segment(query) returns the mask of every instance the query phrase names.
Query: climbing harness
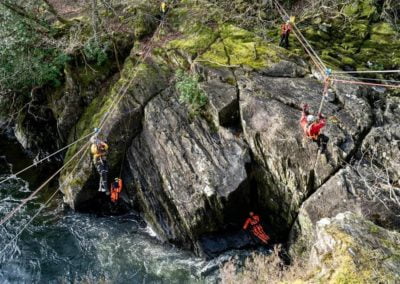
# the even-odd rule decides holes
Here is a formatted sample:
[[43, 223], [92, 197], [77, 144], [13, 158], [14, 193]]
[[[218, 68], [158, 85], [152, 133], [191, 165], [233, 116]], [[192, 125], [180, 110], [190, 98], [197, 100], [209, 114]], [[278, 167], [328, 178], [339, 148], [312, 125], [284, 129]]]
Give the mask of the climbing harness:
[[331, 76], [331, 69], [327, 69], [325, 75], [326, 73], [326, 76], [324, 80], [324, 88], [321, 101], [320, 104], [317, 114], [319, 115], [321, 113], [322, 109], [325, 99], [325, 98], [328, 94], [329, 87], [331, 83], [330, 74]]

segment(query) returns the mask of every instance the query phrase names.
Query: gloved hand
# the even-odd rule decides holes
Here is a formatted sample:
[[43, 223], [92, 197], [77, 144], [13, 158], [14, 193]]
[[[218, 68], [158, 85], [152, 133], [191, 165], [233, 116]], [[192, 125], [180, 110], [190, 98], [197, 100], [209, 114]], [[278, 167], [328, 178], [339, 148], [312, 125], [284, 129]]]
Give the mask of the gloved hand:
[[322, 119], [325, 117], [321, 114], [323, 113], [318, 113], [318, 119]]
[[303, 104], [302, 109], [305, 113], [306, 112], [308, 111], [308, 104]]

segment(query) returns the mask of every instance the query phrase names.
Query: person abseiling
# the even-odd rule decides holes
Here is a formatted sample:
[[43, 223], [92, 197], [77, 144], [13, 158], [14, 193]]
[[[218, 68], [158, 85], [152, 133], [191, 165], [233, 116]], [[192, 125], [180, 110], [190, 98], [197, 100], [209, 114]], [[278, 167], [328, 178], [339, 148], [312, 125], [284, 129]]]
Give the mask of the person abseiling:
[[328, 141], [328, 137], [320, 133], [325, 126], [327, 121], [325, 117], [320, 113], [319, 113], [317, 117], [309, 113], [308, 106], [307, 104], [304, 104], [302, 110], [301, 118], [300, 120], [300, 124], [306, 137], [316, 142], [323, 152], [326, 150], [326, 146]]
[[109, 147], [106, 143], [102, 141], [95, 135], [91, 137], [90, 142], [92, 143], [91, 148], [91, 152], [93, 156], [93, 162], [96, 168], [96, 169], [100, 176], [99, 187], [99, 191], [102, 192], [106, 192], [107, 196], [109, 194], [108, 187], [107, 177], [108, 173], [108, 167], [106, 157], [107, 152]]
[[250, 217], [246, 219], [245, 224], [244, 222], [243, 229], [246, 230], [247, 230], [249, 226], [252, 233], [254, 235], [262, 241], [263, 243], [268, 244], [268, 242], [270, 238], [264, 231], [264, 230], [261, 224], [260, 223], [260, 217], [252, 212], [250, 212], [249, 215]]
[[290, 45], [289, 44], [289, 35], [291, 31], [292, 27], [291, 26], [290, 20], [287, 20], [286, 22], [281, 25], [281, 37], [279, 45], [280, 46], [285, 48], [288, 49]]
[[160, 6], [160, 11], [161, 11], [163, 15], [165, 15], [167, 11], [167, 4], [165, 0], [162, 0]]
[[113, 184], [112, 182], [110, 190], [111, 196], [111, 200], [114, 204], [115, 203], [119, 200], [120, 194], [122, 190], [122, 179], [118, 178], [115, 178]]

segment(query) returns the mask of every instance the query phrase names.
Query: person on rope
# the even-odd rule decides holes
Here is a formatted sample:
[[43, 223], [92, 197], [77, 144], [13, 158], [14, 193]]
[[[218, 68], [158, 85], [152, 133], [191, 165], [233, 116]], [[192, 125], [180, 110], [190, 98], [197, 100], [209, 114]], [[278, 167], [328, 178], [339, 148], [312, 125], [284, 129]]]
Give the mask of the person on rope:
[[250, 217], [246, 219], [246, 220], [243, 226], [243, 229], [246, 230], [250, 227], [250, 229], [253, 235], [254, 235], [264, 243], [267, 244], [270, 239], [270, 237], [265, 233], [263, 228], [260, 222], [260, 217], [252, 212], [250, 212], [249, 215]]
[[281, 25], [281, 37], [279, 45], [280, 46], [285, 48], [288, 49], [290, 45], [289, 44], [289, 35], [292, 29], [292, 27], [290, 21], [291, 20], [287, 20], [286, 22]]
[[115, 203], [119, 200], [120, 194], [122, 190], [122, 179], [118, 178], [115, 178], [113, 184], [112, 182], [110, 190], [111, 196], [111, 200], [114, 204]]
[[161, 11], [163, 15], [165, 15], [167, 11], [167, 4], [165, 0], [162, 0], [160, 6], [160, 11]]
[[109, 147], [106, 143], [102, 141], [95, 135], [91, 137], [90, 142], [92, 143], [91, 148], [91, 152], [93, 156], [93, 162], [100, 176], [99, 186], [99, 190], [98, 191], [102, 192], [106, 192], [107, 196], [109, 194], [108, 187], [107, 179], [108, 171], [108, 167], [106, 157], [107, 152]]
[[302, 108], [302, 112], [300, 122], [302, 128], [306, 137], [316, 142], [323, 153], [326, 151], [328, 141], [328, 137], [321, 133], [322, 130], [325, 126], [327, 121], [325, 117], [319, 112], [317, 117], [309, 113], [308, 105], [304, 104]]

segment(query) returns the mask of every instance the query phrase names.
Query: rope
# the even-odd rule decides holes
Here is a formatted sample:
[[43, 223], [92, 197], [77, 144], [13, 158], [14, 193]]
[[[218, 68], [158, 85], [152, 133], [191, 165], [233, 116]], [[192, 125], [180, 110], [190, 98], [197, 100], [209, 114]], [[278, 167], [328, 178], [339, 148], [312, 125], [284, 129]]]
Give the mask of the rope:
[[331, 72], [334, 74], [350, 74], [367, 73], [400, 73], [400, 70], [364, 70], [360, 71], [337, 71]]
[[[311, 53], [312, 52], [319, 62], [324, 69], [325, 70], [327, 69], [324, 63], [320, 58], [318, 55], [306, 39], [302, 34], [300, 30], [297, 27], [295, 23], [293, 23], [293, 25], [295, 29], [299, 34], [304, 41], [310, 49]], [[277, 7], [281, 9], [288, 19], [289, 18], [291, 17], [289, 15], [285, 10], [279, 3], [280, 2], [274, 1], [276, 3]]]
[[330, 83], [330, 81], [329, 77], [325, 79], [324, 85], [324, 89], [322, 97], [320, 104], [319, 109], [317, 113], [318, 114], [320, 114], [322, 110], [323, 105], [325, 100], [326, 95], [327, 95]]
[[[1, 226], [13, 216], [47, 184], [73, 160], [87, 146], [89, 142], [86, 142], [82, 148], [78, 151], [58, 170], [40, 186], [26, 198], [22, 200], [21, 204], [20, 204], [3, 218], [0, 221]], [[105, 125], [109, 115], [115, 111], [116, 107], [125, 95], [128, 89], [132, 83], [135, 77], [134, 75], [131, 80], [125, 85], [125, 89], [121, 92], [124, 87], [123, 85], [118, 93], [119, 98], [113, 102], [106, 114], [101, 121], [99, 125], [99, 129], [96, 133], [100, 132]], [[138, 66], [141, 61], [146, 59], [151, 49], [151, 45], [150, 44], [158, 33], [161, 27], [163, 26], [164, 20], [167, 14], [165, 14], [162, 20], [148, 43], [148, 47], [144, 54], [139, 59], [134, 68]], [[77, 140], [63, 148], [57, 151], [57, 153], [67, 148], [89, 136], [93, 134], [93, 132], [84, 137]], [[82, 154], [81, 160], [84, 156]], [[79, 165], [77, 164], [74, 169]], [[47, 201], [50, 202], [51, 198]], [[55, 156], [55, 153], [51, 154]], [[137, 69], [135, 75], [138, 71]], [[46, 158], [41, 160], [45, 160]], [[25, 226], [23, 229], [27, 227]], [[55, 194], [52, 195], [55, 196]]]
[[384, 87], [388, 88], [399, 89], [400, 87], [400, 85], [390, 85], [386, 84], [372, 83], [356, 81], [349, 80], [345, 80], [337, 79], [333, 78], [332, 81], [341, 83], [345, 83], [359, 85], [373, 86]]
[[[122, 86], [117, 95], [117, 99], [113, 101], [109, 109], [101, 121], [99, 125], [99, 128], [98, 133], [102, 130], [105, 125], [106, 120], [116, 109], [119, 103], [126, 94], [128, 90], [133, 82], [138, 71], [139, 70], [135, 70], [135, 72], [133, 76], [132, 75], [132, 79], [123, 86]], [[172, 10], [173, 9], [169, 9], [168, 11], [163, 17], [159, 25], [150, 40], [149, 40], [147, 45], [144, 52], [139, 58], [137, 62], [133, 68], [136, 69], [136, 67], [146, 59], [149, 54], [151, 50], [151, 44], [154, 39], [159, 32], [163, 25], [166, 17], [170, 10]]]
[[[326, 68], [322, 61], [318, 56], [311, 46], [297, 28], [295, 24], [293, 22], [293, 26], [295, 27], [295, 30], [293, 30], [293, 33], [304, 49], [310, 57], [313, 62], [316, 66], [319, 71], [324, 76]], [[282, 18], [284, 21], [286, 17], [282, 14], [285, 14], [287, 18], [289, 16], [282, 6], [276, 1], [274, 1], [276, 5], [278, 12]], [[297, 33], [297, 31], [300, 35], [304, 39], [305, 43], [303, 41], [299, 36]], [[310, 51], [307, 45], [309, 46], [311, 50]], [[315, 55], [316, 58], [314, 58], [314, 53]]]
[[10, 176], [0, 181], [0, 185], [1, 184], [9, 180], [26, 171], [39, 164], [53, 156], [67, 149], [73, 145], [86, 138], [94, 134], [94, 132], [91, 132], [91, 133], [85, 136], [80, 138], [58, 150], [55, 152], [47, 156], [25, 168]]
[[373, 78], [359, 77], [341, 76], [335, 76], [334, 78], [338, 79], [353, 80], [355, 79], [360, 80], [365, 80], [381, 82], [392, 83], [399, 83], [400, 85], [400, 81], [396, 80], [380, 79]]
[[[67, 179], [66, 179], [63, 184], [58, 187], [57, 189], [50, 197], [39, 209], [29, 220], [29, 221], [24, 224], [22, 228], [20, 226], [17, 233], [4, 247], [0, 252], [2, 254], [8, 246], [16, 240], [28, 226], [41, 212], [52, 200], [60, 190], [61, 187], [66, 183]], [[69, 174], [70, 175], [75, 171], [82, 160], [86, 155], [88, 148], [86, 148], [85, 152], [81, 157], [78, 162]], [[83, 148], [86, 146], [82, 147]]]
[[2, 225], [12, 217], [29, 201], [41, 190], [60, 172], [80, 154], [84, 148], [84, 147], [88, 145], [89, 142], [86, 142], [84, 146], [69, 159], [66, 163], [49, 178], [33, 192], [26, 198], [22, 200], [22, 202], [4, 217], [0, 220], [0, 225]]

